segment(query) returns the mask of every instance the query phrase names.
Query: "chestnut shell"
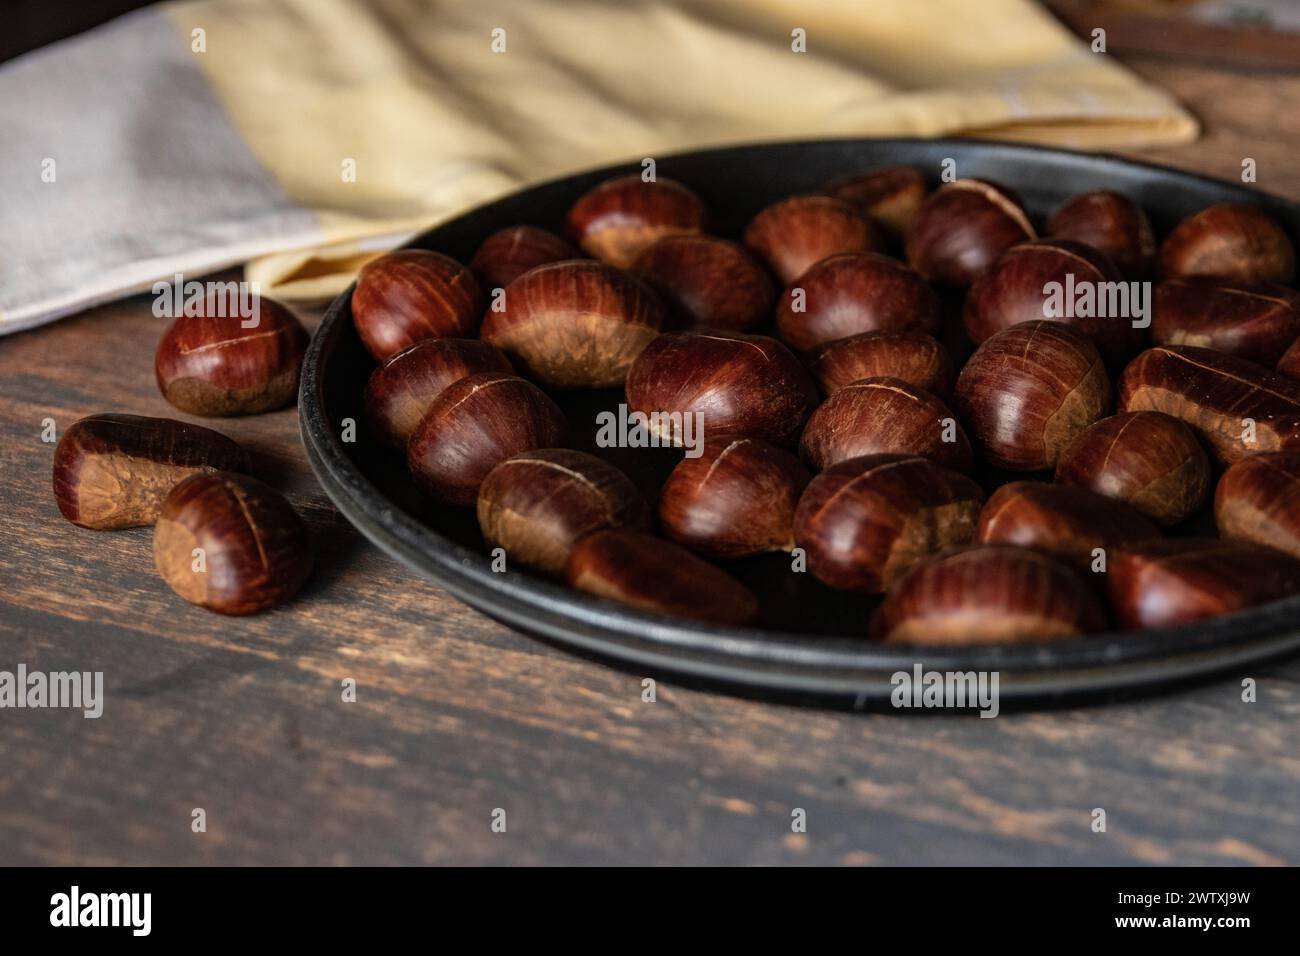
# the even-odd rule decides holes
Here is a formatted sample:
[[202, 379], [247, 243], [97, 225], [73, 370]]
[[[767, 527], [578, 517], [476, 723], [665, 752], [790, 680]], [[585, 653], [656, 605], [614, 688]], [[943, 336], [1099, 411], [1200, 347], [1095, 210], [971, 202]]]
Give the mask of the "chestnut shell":
[[1157, 247], [1151, 223], [1145, 212], [1130, 198], [1114, 191], [1097, 190], [1072, 197], [1055, 210], [1046, 223], [1045, 232], [1049, 238], [1072, 240], [1083, 243], [1103, 253], [1130, 279], [1144, 279], [1153, 269]]
[[809, 570], [824, 583], [834, 588], [872, 593], [883, 591], [922, 558], [943, 548], [968, 542], [973, 538], [983, 497], [982, 490], [970, 479], [919, 456], [881, 454], [850, 459], [832, 466], [814, 478], [799, 501], [794, 528], [796, 544], [806, 552]]
[[1224, 538], [1247, 541], [1281, 550], [1300, 560], [1300, 451], [1257, 455], [1232, 464], [1220, 478], [1214, 498], [1214, 512], [1219, 534]]
[[877, 226], [848, 203], [823, 195], [801, 195], [784, 199], [761, 210], [748, 225], [742, 241], [769, 266], [783, 284], [792, 283], [814, 264], [836, 253], [883, 251], [884, 241]]
[[[1179, 419], [1193, 428], [1220, 462], [1229, 464], [1255, 453], [1300, 449], [1300, 383], [1243, 359], [1211, 350], [1188, 346], [1159, 346], [1141, 353], [1126, 368], [1120, 380], [1118, 406], [1121, 411], [1159, 411]], [[1254, 423], [1254, 444], [1248, 442], [1247, 419]]]
[[1079, 434], [1057, 460], [1056, 482], [1084, 488], [1127, 502], [1161, 525], [1169, 526], [1187, 519], [1206, 502], [1212, 480], [1209, 459], [1192, 430], [1182, 421], [1158, 412], [1145, 411], [1113, 415], [1092, 425]]
[[982, 271], [990, 266], [1009, 248], [1017, 243], [1038, 238], [1018, 197], [1004, 186], [982, 179], [960, 179], [943, 185], [926, 199], [917, 214], [906, 237], [906, 251], [909, 264], [925, 278], [961, 288], [968, 287]]
[[664, 236], [701, 233], [704, 227], [705, 209], [699, 197], [683, 184], [667, 178], [645, 181], [639, 175], [634, 174], [606, 180], [581, 196], [569, 211], [566, 227], [567, 235], [589, 255], [620, 268], [628, 268], [642, 251]]
[[811, 351], [806, 358], [808, 368], [828, 397], [852, 382], [867, 378], [888, 377], [896, 378], [943, 399], [951, 395], [957, 373], [944, 346], [933, 336], [917, 331], [879, 331], [865, 333], [827, 343]]
[[155, 352], [155, 377], [162, 396], [175, 407], [192, 415], [218, 417], [256, 414], [281, 408], [296, 400], [301, 363], [310, 337], [290, 311], [272, 300], [260, 298], [257, 326], [243, 328], [244, 317], [218, 315], [216, 296], [205, 298], [201, 314], [178, 316], [165, 331]]
[[610, 387], [622, 384], [630, 366], [642, 349], [660, 333], [666, 318], [661, 304], [647, 286], [625, 272], [592, 260], [570, 260], [539, 266], [517, 279], [505, 289], [502, 310], [489, 309], [482, 322], [481, 339], [502, 349], [523, 372], [547, 387], [560, 389]]
[[665, 536], [709, 558], [739, 558], [771, 551], [790, 551], [794, 546], [794, 513], [800, 497], [812, 475], [792, 453], [762, 440], [736, 435], [708, 436], [697, 458], [684, 457], [674, 468], [661, 490], [658, 513]]
[[890, 235], [900, 239], [910, 226], [929, 190], [925, 176], [920, 170], [909, 166], [894, 166], [837, 178], [826, 185], [822, 191], [855, 207], [873, 220], [882, 224]]
[[[155, 564], [164, 581], [186, 601], [223, 614], [240, 615], [255, 613], [291, 598], [310, 575], [312, 554], [307, 530], [290, 504], [270, 487], [250, 477], [226, 473], [196, 474], [178, 484], [167, 496], [154, 528], [153, 547]], [[205, 570], [195, 570], [195, 549], [202, 549]]]
[[776, 320], [779, 337], [795, 350], [806, 351], [829, 342], [867, 332], [883, 330], [916, 330], [933, 334], [940, 328], [940, 297], [913, 269], [890, 257], [874, 253], [838, 253], [814, 263], [785, 290], [777, 303]]
[[1291, 240], [1273, 216], [1259, 207], [1243, 203], [1219, 203], [1184, 218], [1166, 237], [1160, 251], [1161, 270], [1164, 278], [1196, 276], [1214, 277], [1229, 281], [1290, 283], [1295, 278], [1295, 254]]
[[893, 643], [946, 646], [1046, 641], [1076, 637], [1103, 630], [1106, 624], [1105, 612], [1087, 584], [1069, 566], [1047, 555], [1029, 549], [1005, 545], [983, 545], [950, 550], [921, 563], [895, 585], [873, 617], [871, 628], [874, 637]]
[[[817, 471], [847, 459], [872, 454], [890, 453], [922, 455], [956, 471], [968, 471], [972, 464], [972, 449], [965, 432], [951, 411], [936, 397], [897, 378], [884, 377], [859, 380], [843, 387], [816, 408], [805, 427], [800, 442], [801, 452]], [[950, 428], [953, 440], [944, 442], [945, 428]]]
[[631, 266], [631, 271], [649, 284], [673, 314], [676, 326], [699, 326], [740, 331], [755, 325], [768, 318], [776, 292], [772, 280], [750, 253], [737, 243], [711, 236], [673, 235], [659, 240], [642, 252]]
[[469, 269], [450, 257], [428, 250], [402, 249], [375, 258], [361, 268], [352, 294], [351, 305], [354, 324], [363, 344], [375, 359], [381, 362], [423, 340], [433, 338], [472, 338], [477, 334], [483, 307], [483, 297], [478, 283]]
[[662, 335], [645, 348], [627, 372], [626, 395], [629, 408], [649, 415], [655, 412], [701, 413], [705, 434], [741, 434], [785, 445], [793, 444], [818, 398], [816, 387], [802, 366], [783, 344], [769, 337], [722, 331], [696, 331]]
[[56, 447], [53, 464], [53, 488], [57, 506], [68, 521], [81, 527], [102, 530], [153, 524], [169, 492], [177, 483], [198, 472], [247, 470], [248, 460], [242, 448], [234, 441], [212, 429], [169, 419], [106, 413], [81, 418], [63, 432]]
[[1112, 394], [1099, 351], [1085, 335], [1062, 323], [1042, 320], [1022, 323], [992, 336], [977, 349], [959, 375], [956, 391], [957, 406], [978, 445], [993, 464], [1012, 471], [1032, 471], [1054, 467], [1062, 451], [1084, 428], [1108, 414]]
[[743, 625], [755, 622], [760, 609], [755, 594], [730, 575], [676, 544], [646, 534], [623, 530], [603, 530], [586, 536], [575, 545], [566, 564], [565, 577], [569, 586], [651, 612], [728, 625]]
[[1300, 336], [1300, 293], [1277, 284], [1261, 283], [1250, 285], [1195, 279], [1170, 279], [1158, 284], [1154, 289], [1151, 334], [1157, 344], [1203, 347], [1232, 354], [1271, 367], [1278, 363], [1286, 349]]
[[614, 466], [590, 454], [568, 449], [547, 448], [523, 452], [497, 464], [484, 478], [477, 496], [477, 519], [488, 546], [505, 548], [509, 560], [553, 574], [561, 574], [574, 544], [589, 533], [610, 527], [649, 532], [652, 526], [650, 508], [631, 480]]
[[469, 265], [483, 290], [504, 288], [521, 275], [538, 266], [557, 261], [581, 258], [579, 250], [559, 236], [548, 230], [528, 225], [519, 225], [496, 231], [481, 243]]

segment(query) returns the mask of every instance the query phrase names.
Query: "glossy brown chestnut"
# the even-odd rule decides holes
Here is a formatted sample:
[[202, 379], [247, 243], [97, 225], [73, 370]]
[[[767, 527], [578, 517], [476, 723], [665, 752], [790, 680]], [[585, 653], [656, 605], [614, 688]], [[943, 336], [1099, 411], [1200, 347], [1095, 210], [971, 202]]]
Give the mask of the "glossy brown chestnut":
[[287, 308], [261, 297], [256, 316], [225, 315], [219, 297], [210, 294], [204, 301], [200, 314], [178, 316], [163, 334], [155, 353], [155, 376], [163, 397], [176, 408], [194, 415], [217, 417], [253, 414], [279, 409], [296, 399], [301, 365], [309, 335]]
[[1225, 471], [1217, 486], [1214, 503], [1214, 511], [1219, 534], [1225, 538], [1247, 541], [1277, 549], [1300, 559], [1300, 451], [1257, 455], [1238, 462]]
[[1119, 384], [1118, 408], [1122, 411], [1158, 411], [1180, 419], [1195, 430], [1217, 460], [1229, 464], [1256, 453], [1300, 449], [1300, 383], [1246, 360], [1208, 349], [1186, 346], [1159, 346], [1141, 353], [1126, 367]]
[[707, 557], [737, 558], [773, 551], [790, 551], [794, 546], [794, 513], [801, 494], [812, 476], [793, 454], [762, 440], [735, 435], [706, 437], [699, 457], [681, 459], [662, 487], [658, 510], [661, 528], [667, 537]]
[[651, 417], [649, 427], [653, 434], [681, 443], [675, 424], [653, 413], [699, 413], [705, 435], [741, 434], [785, 445], [793, 444], [818, 398], [816, 387], [800, 363], [783, 344], [769, 337], [722, 331], [693, 331], [660, 336], [642, 351], [627, 374], [626, 395], [629, 408]]
[[1057, 463], [1056, 480], [1060, 484], [1086, 488], [1110, 498], [1125, 501], [1161, 525], [1169, 526], [1187, 519], [1206, 502], [1212, 481], [1209, 459], [1192, 430], [1184, 422], [1158, 412], [1145, 411], [1121, 414], [1105, 418], [1083, 430], [1063, 452]]
[[1046, 235], [1051, 238], [1078, 241], [1102, 252], [1130, 279], [1141, 279], [1149, 275], [1153, 267], [1157, 248], [1151, 223], [1145, 212], [1128, 197], [1116, 192], [1100, 190], [1077, 195], [1068, 200], [1053, 213], [1046, 224]]
[[1169, 233], [1161, 247], [1159, 260], [1164, 278], [1202, 276], [1247, 283], [1258, 282], [1290, 283], [1295, 275], [1295, 257], [1291, 240], [1273, 216], [1256, 206], [1239, 203], [1224, 203], [1211, 206], [1187, 217]]
[[101, 530], [153, 524], [165, 498], [174, 486], [194, 473], [212, 471], [241, 471], [247, 469], [247, 459], [241, 447], [226, 436], [203, 427], [173, 420], [120, 414], [99, 414], [80, 419], [64, 431], [54, 452], [53, 485], [57, 506], [68, 521], [82, 527]]
[[872, 636], [893, 643], [932, 645], [966, 645], [1044, 641], [1082, 636], [1105, 629], [1105, 614], [1093, 592], [1070, 567], [1040, 552], [1006, 545], [988, 545], [950, 550], [919, 565], [893, 588], [873, 617]]
[[677, 327], [699, 326], [740, 331], [763, 321], [770, 313], [775, 293], [773, 282], [760, 264], [740, 244], [709, 236], [669, 236], [656, 242], [641, 253], [630, 269], [653, 288], [668, 308]]
[[882, 331], [865, 333], [827, 343], [810, 352], [807, 358], [808, 367], [828, 397], [849, 383], [866, 378], [893, 377], [942, 398], [950, 397], [957, 374], [946, 351], [940, 342], [931, 335], [913, 331]]
[[655, 613], [722, 624], [741, 625], [754, 622], [758, 616], [758, 602], [754, 593], [730, 575], [675, 544], [646, 534], [623, 530], [604, 530], [583, 537], [573, 548], [566, 566], [565, 577], [571, 587]]
[[[1092, 339], [1104, 356], [1117, 361], [1129, 358], [1145, 345], [1145, 327], [1135, 327], [1134, 303], [1129, 302], [1123, 275], [1101, 252], [1072, 240], [1044, 240], [1022, 243], [1010, 248], [972, 284], [964, 300], [963, 321], [969, 337], [978, 344], [997, 332], [1026, 321], [1047, 319], [1071, 325]], [[1123, 301], [1106, 290], [1124, 291]]]
[[900, 239], [906, 233], [929, 190], [925, 177], [917, 168], [906, 166], [894, 166], [839, 178], [827, 184], [822, 191], [834, 198], [847, 202], [884, 227], [893, 238]]
[[640, 253], [658, 240], [668, 235], [697, 234], [703, 231], [705, 216], [704, 206], [696, 194], [681, 183], [663, 178], [646, 182], [638, 175], [629, 175], [604, 181], [581, 197], [570, 210], [567, 220], [567, 233], [586, 253], [619, 268], [628, 268]]
[[592, 455], [574, 450], [553, 448], [528, 451], [502, 461], [489, 472], [479, 489], [477, 509], [478, 524], [489, 547], [503, 547], [509, 560], [553, 574], [560, 574], [576, 541], [597, 530], [620, 528], [648, 532], [653, 528], [650, 508], [631, 480], [612, 465]]
[[1300, 562], [1286, 554], [1253, 543], [1215, 539], [1178, 538], [1147, 541], [1119, 550], [1112, 557], [1107, 582], [1111, 605], [1119, 625], [1132, 629], [1167, 627], [1221, 615], [1277, 600], [1300, 592]]
[[499, 349], [482, 341], [450, 338], [425, 340], [392, 357], [372, 373], [365, 389], [363, 403], [369, 425], [381, 442], [392, 447], [404, 448], [408, 439], [434, 399], [450, 384], [470, 374], [481, 372], [514, 373], [510, 362]]
[[664, 326], [666, 317], [661, 304], [645, 284], [612, 266], [588, 260], [571, 260], [544, 265], [522, 275], [505, 290], [501, 310], [489, 309], [483, 319], [481, 339], [504, 350], [520, 369], [545, 386], [561, 389], [585, 387], [596, 388], [621, 385], [633, 360]]
[[963, 288], [969, 286], [982, 271], [991, 265], [1009, 248], [1017, 243], [1038, 238], [1018, 197], [1006, 188], [994, 183], [977, 179], [960, 179], [942, 186], [927, 198], [918, 212], [906, 237], [906, 250], [909, 263], [925, 278]]
[[815, 263], [837, 253], [883, 251], [884, 240], [878, 227], [848, 203], [827, 196], [807, 195], [791, 197], [769, 206], [758, 213], [745, 230], [743, 240], [772, 270], [783, 284], [790, 284]]
[[1099, 550], [1105, 553], [1108, 566], [1110, 552], [1117, 547], [1161, 536], [1158, 528], [1140, 512], [1125, 502], [1084, 488], [1040, 482], [1021, 481], [1003, 485], [990, 496], [980, 516], [977, 539], [980, 543], [1013, 545], [1030, 548], [1049, 554], [1085, 572], [1092, 571]]
[[1300, 293], [1282, 286], [1266, 283], [1250, 285], [1227, 284], [1211, 279], [1169, 279], [1158, 284], [1154, 290], [1151, 332], [1156, 344], [1197, 346], [1229, 353], [1271, 367], [1277, 364], [1286, 350], [1300, 335]]
[[800, 453], [818, 471], [842, 461], [866, 455], [886, 453], [919, 455], [958, 471], [968, 471], [973, 463], [970, 441], [953, 413], [938, 398], [899, 379], [884, 377], [856, 381], [842, 387], [816, 409], [808, 421], [800, 441]]
[[917, 562], [943, 548], [967, 543], [973, 538], [983, 497], [982, 490], [971, 479], [915, 455], [872, 455], [840, 462], [814, 478], [801, 498], [795, 515], [795, 542], [806, 553], [809, 570], [824, 583], [835, 588], [877, 593], [886, 589]]
[[1277, 365], [1277, 371], [1287, 377], [1294, 380], [1300, 380], [1300, 339], [1297, 339], [1282, 356]]
[[1110, 385], [1096, 346], [1080, 332], [1059, 322], [1039, 320], [1020, 324], [992, 336], [979, 347], [959, 375], [956, 392], [958, 410], [991, 463], [1011, 471], [1032, 471], [1054, 467], [1062, 451], [1083, 429], [1108, 414], [1111, 400]]
[[843, 253], [827, 257], [813, 264], [785, 290], [777, 304], [776, 319], [779, 336], [795, 350], [806, 351], [825, 343], [866, 332], [885, 330], [914, 330], [935, 334], [940, 325], [940, 300], [937, 294], [916, 272], [897, 260], [874, 253]]
[[155, 525], [153, 543], [155, 566], [166, 583], [184, 600], [221, 614], [238, 615], [255, 613], [287, 600], [297, 592], [310, 573], [312, 563], [308, 534], [296, 512], [282, 496], [258, 480], [230, 473], [195, 474], [181, 482], [168, 494]]
[[567, 422], [558, 406], [536, 386], [516, 376], [494, 372], [471, 374], [449, 385], [436, 397], [412, 434], [407, 447], [407, 464], [416, 484], [424, 493], [449, 504], [474, 506], [482, 480], [500, 462], [526, 451], [563, 445], [568, 433]]
[[472, 272], [451, 257], [425, 250], [405, 249], [389, 253], [370, 261], [360, 270], [351, 300], [353, 320], [362, 342], [374, 358], [381, 362], [421, 341], [432, 338], [473, 338], [477, 333], [483, 308], [483, 295]]
[[551, 231], [532, 226], [521, 225], [500, 230], [489, 236], [478, 248], [469, 265], [483, 291], [504, 288], [524, 273], [538, 266], [557, 261], [581, 258], [579, 250]]

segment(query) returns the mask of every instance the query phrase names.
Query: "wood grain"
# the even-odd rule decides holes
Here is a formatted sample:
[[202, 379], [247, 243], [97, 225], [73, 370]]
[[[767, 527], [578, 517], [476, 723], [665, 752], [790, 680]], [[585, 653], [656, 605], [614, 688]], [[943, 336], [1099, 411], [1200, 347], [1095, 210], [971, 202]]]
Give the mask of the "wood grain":
[[[215, 423], [255, 453], [259, 472], [298, 506], [319, 542], [319, 569], [299, 601], [250, 620], [220, 618], [179, 602], [152, 571], [149, 530], [91, 533], [63, 522], [49, 492], [52, 446], [40, 441], [42, 418], [66, 427], [83, 414], [107, 410], [176, 417], [152, 384], [151, 360], [161, 325], [141, 297], [0, 341], [0, 668], [103, 670], [107, 701], [99, 721], [60, 710], [0, 710], [0, 864], [681, 863], [1300, 864], [1300, 660], [1154, 698], [1075, 709], [1003, 715], [994, 720], [835, 713], [745, 700], [659, 681], [657, 703], [641, 702], [641, 677], [557, 650], [500, 626], [414, 576], [367, 544], [336, 514], [313, 479], [301, 449], [293, 410]], [[1290, 160], [1300, 139], [1300, 76], [1234, 75], [1153, 59], [1136, 61], [1139, 71], [1182, 97], [1206, 121], [1207, 136], [1197, 145], [1142, 154], [1180, 166], [1236, 177], [1243, 154], [1258, 158], [1261, 188], [1300, 198], [1300, 172]], [[1240, 701], [1240, 678], [1259, 681], [1258, 703]], [[792, 808], [807, 811], [807, 834], [791, 833]], [[1089, 828], [1094, 807], [1108, 811], [1107, 833]], [[191, 832], [191, 810], [206, 810], [207, 833]], [[357, 702], [342, 702], [340, 681], [357, 680]], [[507, 810], [507, 832], [489, 828], [494, 807]]]

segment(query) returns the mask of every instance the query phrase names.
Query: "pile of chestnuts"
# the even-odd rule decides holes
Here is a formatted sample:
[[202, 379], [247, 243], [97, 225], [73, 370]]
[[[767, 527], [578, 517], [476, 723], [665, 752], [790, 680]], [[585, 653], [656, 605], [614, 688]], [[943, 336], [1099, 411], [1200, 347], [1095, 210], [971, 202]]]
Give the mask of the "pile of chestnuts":
[[[98, 531], [152, 525], [154, 562], [159, 575], [182, 599], [215, 612], [234, 615], [251, 614], [284, 602], [297, 592], [311, 572], [312, 556], [308, 532], [295, 510], [279, 493], [250, 474], [250, 458], [239, 444], [213, 429], [170, 419], [107, 413], [82, 418], [63, 431], [55, 450], [53, 468], [54, 499], [65, 518], [76, 525]], [[269, 412], [295, 400], [308, 333], [285, 307], [263, 297], [252, 315], [229, 309], [223, 296], [211, 292], [191, 304], [163, 333], [154, 358], [159, 391], [176, 409], [195, 416], [224, 417]], [[400, 422], [400, 406], [389, 417]]]
[[[1189, 215], [1159, 242], [1148, 215], [1129, 197], [1105, 190], [1074, 196], [1038, 223], [1010, 188], [981, 178], [930, 184], [921, 170], [897, 166], [844, 177], [759, 210], [734, 240], [712, 234], [708, 205], [685, 184], [633, 175], [605, 181], [576, 200], [560, 234], [525, 224], [487, 236], [467, 266], [435, 251], [404, 250], [376, 258], [363, 269], [351, 298], [358, 337], [379, 364], [364, 393], [365, 417], [376, 440], [403, 453], [415, 487], [443, 505], [475, 508], [484, 543], [533, 573], [651, 612], [723, 624], [761, 624], [765, 602], [733, 573], [745, 559], [781, 560], [827, 587], [878, 598], [858, 632], [879, 641], [935, 645], [1031, 641], [1181, 624], [1300, 594], [1300, 302], [1291, 237], [1263, 207], [1226, 202]], [[563, 390], [615, 388], [658, 440], [687, 447], [652, 502], [609, 460], [569, 447], [571, 424], [554, 399]], [[1051, 284], [1075, 288], [1152, 283], [1151, 317], [1046, 307]], [[680, 427], [692, 415], [702, 423], [703, 437], [692, 447]]]

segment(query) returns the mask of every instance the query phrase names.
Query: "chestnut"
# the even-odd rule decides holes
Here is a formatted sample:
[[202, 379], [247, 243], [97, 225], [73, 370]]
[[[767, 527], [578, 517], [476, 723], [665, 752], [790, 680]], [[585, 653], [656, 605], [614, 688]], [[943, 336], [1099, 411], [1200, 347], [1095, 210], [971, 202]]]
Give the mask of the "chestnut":
[[1276, 550], [1248, 542], [1203, 538], [1172, 538], [1142, 542], [1119, 550], [1112, 557], [1107, 583], [1111, 605], [1119, 625], [1132, 629], [1160, 628], [1218, 616], [1300, 593], [1300, 561]]
[[1279, 285], [1264, 283], [1250, 285], [1221, 283], [1217, 279], [1165, 279], [1154, 290], [1151, 333], [1157, 344], [1198, 346], [1229, 353], [1271, 367], [1277, 364], [1286, 350], [1300, 335], [1300, 293]]
[[130, 415], [105, 413], [80, 419], [64, 431], [54, 452], [53, 485], [56, 502], [63, 516], [74, 525], [101, 530], [153, 524], [169, 491], [184, 478], [203, 471], [243, 471], [248, 467], [245, 453], [237, 443], [214, 430], [173, 420]]
[[1145, 212], [1130, 198], [1114, 191], [1098, 190], [1074, 196], [1054, 211], [1046, 223], [1045, 233], [1049, 238], [1071, 240], [1083, 243], [1105, 254], [1127, 278], [1137, 280], [1145, 278], [1153, 268], [1157, 247], [1151, 223]]
[[183, 599], [212, 611], [232, 615], [252, 614], [287, 600], [296, 593], [308, 577], [312, 563], [307, 530], [294, 510], [283, 497], [262, 482], [245, 476], [222, 472], [194, 475], [177, 484], [166, 497], [154, 529], [153, 548], [155, 564], [164, 581]]
[[821, 470], [846, 459], [878, 453], [914, 454], [929, 458], [953, 470], [966, 471], [973, 465], [970, 441], [956, 418], [938, 398], [897, 378], [883, 377], [862, 380], [846, 385], [817, 407], [808, 421], [800, 442], [800, 452], [815, 469]]
[[872, 619], [871, 635], [891, 643], [950, 646], [1043, 641], [1078, 637], [1105, 629], [1105, 614], [1093, 592], [1073, 569], [1046, 554], [1005, 544], [952, 549], [919, 565], [890, 591]]
[[889, 588], [896, 579], [924, 557], [943, 548], [972, 541], [984, 493], [971, 479], [918, 456], [879, 454], [850, 459], [830, 467], [812, 480], [800, 500], [794, 518], [795, 543], [806, 552], [809, 570], [822, 582], [834, 588], [877, 593]]
[[779, 336], [795, 350], [805, 351], [828, 342], [866, 332], [884, 330], [916, 330], [934, 334], [940, 325], [940, 301], [938, 295], [916, 272], [897, 260], [874, 253], [840, 253], [812, 264], [782, 295], [777, 305], [776, 320]]
[[503, 547], [510, 560], [557, 576], [563, 570], [573, 545], [582, 537], [597, 530], [617, 528], [650, 532], [653, 523], [649, 506], [630, 479], [612, 465], [592, 455], [574, 450], [549, 448], [523, 452], [499, 463], [489, 472], [479, 488], [477, 507], [478, 524], [489, 547]]
[[980, 179], [960, 179], [942, 186], [927, 198], [917, 213], [906, 238], [906, 253], [909, 264], [926, 279], [962, 288], [968, 287], [984, 269], [991, 265], [1009, 248], [1017, 243], [1038, 238], [1018, 196], [1001, 185]]
[[1213, 350], [1189, 346], [1159, 346], [1141, 353], [1125, 368], [1119, 384], [1118, 406], [1121, 411], [1159, 411], [1179, 419], [1194, 429], [1221, 463], [1229, 464], [1250, 455], [1271, 451], [1300, 449], [1300, 383], [1246, 360]]
[[628, 268], [642, 251], [664, 236], [701, 233], [704, 227], [705, 209], [699, 197], [687, 187], [671, 179], [661, 178], [645, 182], [638, 174], [614, 178], [601, 183], [579, 198], [567, 215], [567, 234], [588, 254], [619, 268]]
[[1300, 380], [1300, 337], [1287, 350], [1277, 364], [1277, 371], [1287, 377], [1294, 380]]
[[[1068, 240], [1044, 240], [1021, 243], [1010, 248], [987, 270], [974, 281], [966, 295], [963, 308], [963, 322], [970, 338], [978, 344], [997, 332], [1026, 321], [1049, 319], [1071, 325], [1092, 339], [1104, 356], [1113, 360], [1127, 359], [1140, 350], [1145, 342], [1145, 328], [1134, 327], [1132, 314], [1080, 314], [1076, 313], [1132, 312], [1124, 303], [1113, 301], [1104, 288], [1121, 288], [1125, 278], [1104, 254], [1084, 244]], [[1094, 305], [1077, 308], [1075, 299], [1080, 292], [1091, 294]], [[1047, 291], [1054, 285], [1060, 291], [1054, 296]]]
[[1161, 270], [1164, 278], [1199, 276], [1213, 277], [1229, 281], [1290, 283], [1295, 275], [1295, 256], [1291, 240], [1273, 216], [1257, 206], [1241, 203], [1219, 203], [1188, 216], [1167, 235], [1160, 249]]
[[470, 506], [475, 503], [481, 482], [499, 462], [526, 451], [563, 445], [568, 433], [567, 421], [558, 406], [535, 385], [517, 376], [496, 372], [473, 373], [450, 384], [435, 398], [409, 438], [406, 462], [418, 488], [432, 497], [450, 504]]
[[478, 340], [456, 339], [429, 339], [393, 356], [373, 372], [364, 391], [363, 404], [369, 425], [381, 442], [392, 447], [404, 448], [408, 439], [436, 396], [450, 384], [470, 374], [481, 372], [502, 372], [510, 375], [514, 371], [509, 361], [498, 348]]
[[773, 551], [791, 551], [794, 546], [794, 514], [800, 496], [812, 476], [793, 454], [759, 439], [732, 435], [707, 437], [698, 458], [683, 458], [671, 472], [661, 491], [658, 509], [661, 527], [667, 537], [707, 557], [737, 558]]
[[740, 331], [761, 322], [769, 315], [775, 294], [773, 283], [761, 265], [739, 244], [711, 236], [673, 235], [659, 240], [641, 252], [630, 269], [655, 290], [674, 316], [676, 327], [701, 326]]
[[929, 190], [925, 177], [920, 170], [909, 166], [896, 166], [878, 169], [864, 174], [855, 174], [839, 178], [827, 184], [822, 191], [834, 198], [847, 202], [884, 227], [891, 236], [901, 239], [909, 227]]
[[581, 254], [574, 246], [549, 230], [527, 225], [519, 225], [497, 231], [484, 240], [468, 265], [482, 288], [486, 290], [504, 288], [521, 275], [538, 266], [557, 261], [580, 258]]
[[1054, 467], [1062, 451], [1084, 428], [1106, 415], [1111, 405], [1110, 385], [1097, 348], [1084, 334], [1059, 322], [1040, 320], [1022, 323], [991, 336], [977, 349], [959, 375], [956, 391], [957, 407], [989, 461], [1011, 471], [1032, 471]]
[[1057, 463], [1056, 480], [1060, 484], [1086, 488], [1108, 497], [1125, 501], [1159, 524], [1168, 527], [1189, 518], [1206, 500], [1211, 484], [1210, 461], [1193, 432], [1184, 422], [1159, 412], [1141, 411], [1110, 416], [1084, 429], [1062, 453]]
[[670, 415], [699, 414], [708, 434], [741, 434], [785, 445], [793, 444], [818, 398], [816, 387], [802, 366], [784, 345], [769, 337], [722, 331], [690, 331], [659, 336], [643, 350], [627, 373], [626, 400], [631, 409], [649, 416], [649, 431], [662, 438], [678, 441]]
[[633, 360], [664, 326], [666, 317], [661, 305], [649, 288], [628, 274], [603, 263], [586, 260], [570, 260], [540, 266], [524, 274], [505, 289], [502, 311], [489, 310], [483, 319], [481, 339], [502, 349], [529, 376], [551, 388], [608, 387], [622, 384]]
[[955, 382], [956, 372], [946, 351], [940, 342], [931, 335], [914, 331], [880, 331], [864, 333], [827, 343], [811, 351], [807, 357], [807, 367], [829, 397], [847, 384], [864, 378], [893, 377], [942, 398], [949, 396]]
[[1219, 480], [1214, 499], [1214, 512], [1219, 534], [1225, 538], [1248, 541], [1274, 548], [1300, 559], [1300, 452], [1255, 455], [1239, 461], [1227, 469]]
[[849, 204], [829, 196], [801, 195], [782, 200], [761, 210], [748, 225], [743, 236], [744, 243], [767, 263], [783, 284], [790, 284], [815, 263], [837, 253], [883, 251], [884, 241], [878, 227]]
[[287, 308], [261, 297], [255, 323], [253, 317], [227, 316], [217, 294], [206, 296], [198, 313], [179, 315], [163, 333], [155, 354], [155, 377], [162, 396], [173, 406], [189, 414], [213, 417], [255, 414], [280, 408], [296, 399], [301, 364], [308, 340], [307, 332]]
[[977, 539], [980, 543], [1015, 545], [1045, 552], [1084, 571], [1090, 572], [1097, 548], [1107, 553], [1119, 546], [1161, 536], [1158, 528], [1134, 507], [1119, 499], [1107, 497], [1085, 488], [1041, 482], [1019, 481], [1000, 486], [989, 498], [980, 515]]
[[376, 360], [381, 362], [418, 342], [432, 338], [473, 338], [477, 333], [483, 308], [483, 294], [471, 271], [450, 257], [428, 250], [404, 249], [385, 254], [370, 261], [360, 270], [351, 298], [353, 321], [364, 346]]
[[673, 543], [642, 533], [625, 530], [600, 530], [581, 539], [571, 551], [565, 570], [566, 582], [574, 588], [650, 612], [720, 624], [739, 625], [751, 623], [758, 618], [758, 600], [752, 591], [727, 573]]

